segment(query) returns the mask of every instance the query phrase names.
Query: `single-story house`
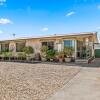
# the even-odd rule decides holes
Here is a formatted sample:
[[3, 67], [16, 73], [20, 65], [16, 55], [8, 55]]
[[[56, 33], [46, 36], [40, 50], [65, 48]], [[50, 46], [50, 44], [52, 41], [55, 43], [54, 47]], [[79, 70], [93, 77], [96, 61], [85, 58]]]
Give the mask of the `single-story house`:
[[[76, 58], [83, 58], [85, 56], [87, 57], [95, 55], [94, 54], [94, 44], [97, 43], [98, 43], [97, 32], [85, 32], [83, 33], [70, 34], [58, 35], [49, 36], [39, 37], [26, 38], [16, 39], [8, 40], [0, 41], [0, 51], [4, 51], [8, 49], [8, 50], [12, 50], [14, 52], [22, 52], [22, 48], [26, 46], [32, 46], [34, 48], [35, 52], [36, 53], [40, 52], [40, 50], [41, 46], [45, 45], [48, 46], [49, 49], [53, 49], [58, 51], [62, 51], [64, 48], [64, 46], [69, 46], [74, 48], [74, 52], [73, 56]], [[84, 56], [84, 52], [86, 52], [86, 56], [85, 54]]]

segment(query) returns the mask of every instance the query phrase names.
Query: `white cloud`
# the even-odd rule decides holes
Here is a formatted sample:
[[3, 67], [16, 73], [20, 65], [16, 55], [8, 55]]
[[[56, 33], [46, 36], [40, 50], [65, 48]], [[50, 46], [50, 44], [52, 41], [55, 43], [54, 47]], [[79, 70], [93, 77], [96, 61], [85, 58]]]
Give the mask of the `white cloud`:
[[6, 2], [6, 0], [0, 0], [0, 5], [4, 5]]
[[12, 23], [9, 19], [3, 18], [0, 19], [0, 24], [12, 24]]
[[74, 15], [76, 13], [73, 11], [70, 12], [65, 15], [68, 17]]
[[45, 27], [44, 28], [43, 27], [41, 31], [46, 32], [44, 31], [48, 31], [48, 29], [49, 28]]
[[3, 34], [5, 32], [1, 30], [0, 29], [0, 34]]

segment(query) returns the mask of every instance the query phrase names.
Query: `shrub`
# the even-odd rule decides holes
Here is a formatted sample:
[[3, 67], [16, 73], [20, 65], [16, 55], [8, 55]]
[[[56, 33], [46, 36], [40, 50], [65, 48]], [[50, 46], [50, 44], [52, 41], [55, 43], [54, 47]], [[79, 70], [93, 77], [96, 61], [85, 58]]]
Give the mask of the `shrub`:
[[61, 51], [57, 53], [58, 57], [60, 58], [64, 58], [64, 53], [65, 52]]
[[74, 50], [74, 48], [73, 47], [69, 47], [65, 46], [63, 51], [65, 56], [68, 57], [72, 57]]
[[46, 58], [47, 56], [48, 46], [42, 46], [40, 50], [41, 50], [41, 56], [42, 58]]
[[21, 52], [20, 52], [16, 55], [19, 57], [26, 57], [25, 53]]
[[54, 50], [48, 50], [47, 53], [47, 58], [50, 59], [54, 58], [54, 57], [56, 53], [56, 51]]
[[23, 48], [23, 52], [26, 52], [24, 53], [28, 55], [34, 53], [34, 49], [30, 46], [27, 46]]
[[41, 53], [47, 53], [48, 49], [48, 46], [42, 46], [41, 49]]

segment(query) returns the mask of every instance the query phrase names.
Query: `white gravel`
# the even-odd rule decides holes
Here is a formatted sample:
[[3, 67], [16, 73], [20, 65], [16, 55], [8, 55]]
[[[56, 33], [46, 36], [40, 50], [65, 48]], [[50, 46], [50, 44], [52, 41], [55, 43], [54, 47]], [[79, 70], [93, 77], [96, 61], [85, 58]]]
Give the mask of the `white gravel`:
[[54, 93], [59, 89], [65, 85], [69, 80], [75, 76], [75, 74], [81, 69], [74, 67], [70, 67], [63, 65], [59, 65], [41, 64], [30, 64], [16, 63], [4, 62], [0, 62], [0, 100], [46, 100], [50, 95]]

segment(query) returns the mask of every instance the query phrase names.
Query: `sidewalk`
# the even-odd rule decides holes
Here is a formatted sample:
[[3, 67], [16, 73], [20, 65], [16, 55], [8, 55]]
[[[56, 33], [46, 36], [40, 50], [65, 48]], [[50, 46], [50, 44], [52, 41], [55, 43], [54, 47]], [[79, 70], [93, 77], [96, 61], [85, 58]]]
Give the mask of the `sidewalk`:
[[82, 69], [73, 79], [60, 90], [58, 92], [48, 99], [49, 100], [100, 100], [100, 69], [98, 68], [82, 68]]

